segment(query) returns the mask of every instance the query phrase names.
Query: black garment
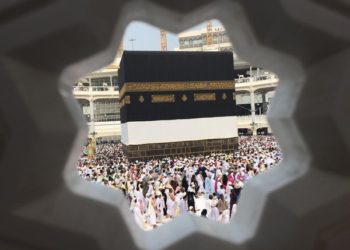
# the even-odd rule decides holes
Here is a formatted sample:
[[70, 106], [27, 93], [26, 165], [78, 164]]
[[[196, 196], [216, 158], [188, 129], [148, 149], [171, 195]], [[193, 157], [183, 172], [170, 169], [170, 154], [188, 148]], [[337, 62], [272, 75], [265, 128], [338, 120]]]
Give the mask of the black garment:
[[170, 184], [175, 191], [178, 185], [178, 182], [174, 180], [172, 180], [171, 179]]
[[149, 183], [148, 185], [149, 178], [147, 177], [145, 177], [142, 182], [142, 192], [144, 196], [145, 197], [147, 193], [149, 188]]
[[126, 191], [126, 189], [124, 188], [122, 188], [122, 191], [125, 197], [127, 196]]
[[235, 191], [231, 191], [230, 196], [230, 217], [232, 213], [232, 209], [233, 205], [237, 203], [237, 196]]
[[114, 168], [110, 167], [108, 168], [107, 169], [107, 175], [110, 176], [114, 174], [115, 172]]
[[201, 217], [207, 218], [207, 209], [203, 209], [201, 213]]
[[204, 181], [207, 176], [206, 169], [205, 167], [204, 167], [202, 167], [201, 173], [203, 177], [203, 179]]
[[241, 189], [241, 188], [236, 189], [235, 187], [234, 190], [236, 194], [237, 198], [236, 197], [237, 201], [240, 195]]
[[188, 183], [186, 177], [184, 176], [182, 180], [182, 186], [186, 191], [188, 188]]
[[199, 173], [202, 174], [202, 175], [205, 179], [206, 175], [206, 168], [204, 166], [200, 166], [202, 167], [199, 167], [195, 174], [198, 175]]
[[222, 178], [223, 186], [225, 186], [225, 188], [228, 182], [228, 177], [225, 173]]
[[167, 214], [167, 195], [165, 194], [165, 190], [164, 189], [162, 190], [161, 191], [164, 201], [164, 203], [165, 205], [163, 209], [163, 215], [166, 216]]
[[195, 200], [194, 196], [195, 198], [195, 193], [191, 191], [188, 191], [187, 194], [188, 207], [192, 206], [196, 212], [195, 205]]
[[197, 193], [199, 189], [199, 186], [195, 175], [193, 175], [191, 179], [191, 184], [193, 182], [195, 186], [195, 193]]

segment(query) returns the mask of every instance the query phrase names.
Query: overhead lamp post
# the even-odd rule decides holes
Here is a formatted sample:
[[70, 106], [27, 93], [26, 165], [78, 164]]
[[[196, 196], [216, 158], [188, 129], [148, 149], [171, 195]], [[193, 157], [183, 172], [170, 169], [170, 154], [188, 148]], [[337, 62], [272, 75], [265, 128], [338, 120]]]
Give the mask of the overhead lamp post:
[[132, 50], [134, 50], [134, 41], [136, 41], [136, 39], [134, 38], [132, 38], [128, 40], [132, 43], [131, 44]]

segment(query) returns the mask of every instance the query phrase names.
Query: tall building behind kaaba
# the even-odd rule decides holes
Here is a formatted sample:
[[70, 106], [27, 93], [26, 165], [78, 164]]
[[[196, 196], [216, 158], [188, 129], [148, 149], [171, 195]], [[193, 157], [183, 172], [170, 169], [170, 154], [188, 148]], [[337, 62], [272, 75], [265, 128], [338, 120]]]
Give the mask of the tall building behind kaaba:
[[232, 152], [238, 146], [237, 128], [235, 115], [235, 86], [233, 78], [233, 52], [157, 52], [135, 51], [124, 51], [119, 70], [119, 80], [121, 115], [121, 123], [123, 150], [131, 160], [142, 159], [161, 158], [167, 156], [173, 156], [199, 154], [209, 154], [215, 152]]

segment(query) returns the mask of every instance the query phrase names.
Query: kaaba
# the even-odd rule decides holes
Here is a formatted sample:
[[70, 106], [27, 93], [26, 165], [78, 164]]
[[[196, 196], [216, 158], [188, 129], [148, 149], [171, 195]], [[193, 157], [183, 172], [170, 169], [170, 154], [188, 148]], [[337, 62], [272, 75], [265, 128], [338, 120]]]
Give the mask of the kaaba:
[[221, 152], [226, 153], [232, 152], [238, 147], [238, 132], [235, 114], [235, 85], [233, 77], [234, 69], [232, 52], [184, 52], [124, 51], [120, 64], [118, 75], [119, 79], [119, 91], [121, 112], [121, 141], [123, 145], [123, 150], [130, 160], [137, 160], [158, 159], [170, 156], [204, 155]]

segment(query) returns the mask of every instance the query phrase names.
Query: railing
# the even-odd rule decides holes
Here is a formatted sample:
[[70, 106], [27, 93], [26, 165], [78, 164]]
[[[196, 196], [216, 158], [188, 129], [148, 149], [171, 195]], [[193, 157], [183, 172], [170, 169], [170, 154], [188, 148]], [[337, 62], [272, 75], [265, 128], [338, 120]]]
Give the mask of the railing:
[[[248, 122], [252, 121], [252, 116], [250, 115], [246, 116], [237, 116], [237, 121], [240, 122]], [[267, 118], [266, 115], [262, 114], [263, 115], [255, 115], [255, 122], [265, 122], [263, 123], [267, 122]]]
[[112, 91], [117, 91], [120, 89], [116, 86], [74, 86], [73, 88], [73, 92], [90, 92], [95, 91], [93, 92]]
[[[73, 92], [94, 92], [113, 91], [117, 91], [119, 90], [118, 86], [74, 86], [73, 88]], [[272, 74], [267, 74], [269, 75], [262, 75], [250, 77], [244, 77], [235, 79], [235, 82], [238, 83], [242, 83], [253, 82], [269, 80], [278, 80], [278, 78], [276, 75]]]
[[278, 80], [278, 77], [276, 75], [272, 74], [268, 74], [266, 75], [262, 75], [250, 77], [244, 77], [235, 79], [235, 82], [238, 83], [254, 82], [258, 81], [273, 80]]

